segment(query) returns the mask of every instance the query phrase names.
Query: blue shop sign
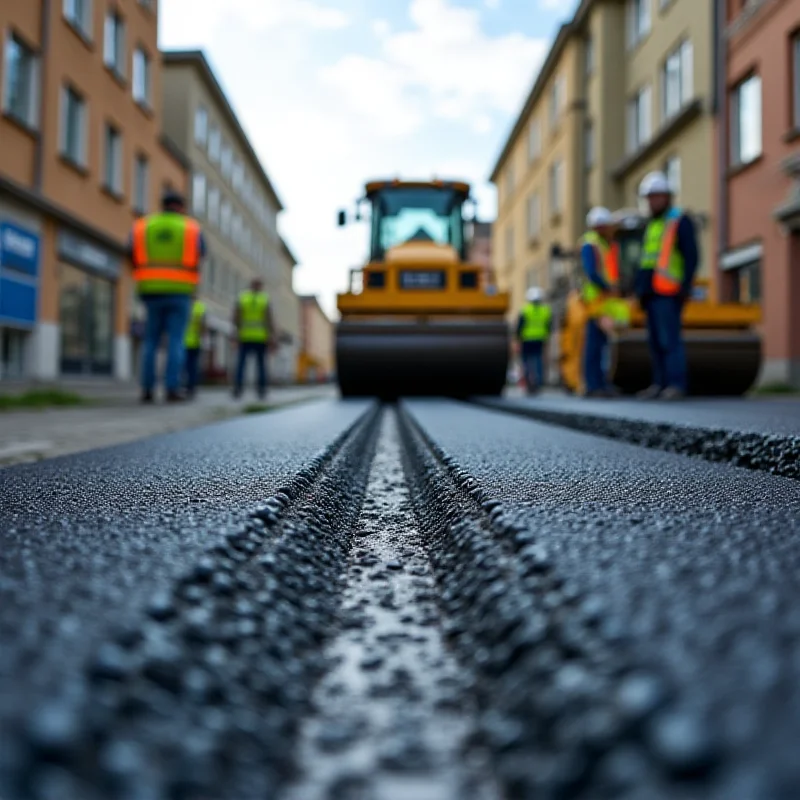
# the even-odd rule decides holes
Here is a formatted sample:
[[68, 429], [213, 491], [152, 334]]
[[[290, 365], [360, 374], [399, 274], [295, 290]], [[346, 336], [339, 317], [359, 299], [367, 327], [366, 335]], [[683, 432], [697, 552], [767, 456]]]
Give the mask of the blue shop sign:
[[39, 253], [39, 237], [23, 228], [12, 223], [2, 222], [0, 226], [0, 266], [25, 273], [34, 277], [38, 275]]
[[30, 328], [35, 324], [38, 306], [38, 287], [40, 243], [39, 236], [15, 224], [7, 222], [0, 222], [0, 325], [9, 325]]

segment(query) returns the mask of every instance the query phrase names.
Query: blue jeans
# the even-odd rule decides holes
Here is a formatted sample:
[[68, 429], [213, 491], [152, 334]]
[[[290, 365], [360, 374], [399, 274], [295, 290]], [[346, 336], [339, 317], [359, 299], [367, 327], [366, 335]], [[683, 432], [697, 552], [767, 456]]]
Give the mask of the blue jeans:
[[539, 341], [526, 341], [522, 343], [522, 359], [526, 384], [529, 389], [536, 388], [541, 388], [544, 384], [543, 342]]
[[238, 359], [235, 382], [235, 390], [236, 394], [240, 394], [243, 388], [246, 362], [249, 356], [254, 356], [257, 364], [257, 383], [259, 396], [262, 397], [266, 394], [267, 384], [266, 344], [260, 343], [244, 342], [239, 344]]
[[654, 296], [647, 301], [647, 316], [648, 340], [651, 356], [653, 376], [653, 384], [663, 388], [674, 387], [686, 392], [688, 388], [687, 368], [684, 344], [681, 333], [682, 303], [678, 297]]
[[185, 368], [186, 388], [190, 393], [194, 393], [198, 384], [199, 376], [200, 360], [202, 352], [201, 348], [193, 348], [185, 350]]
[[584, 364], [584, 382], [587, 393], [608, 389], [606, 377], [608, 337], [594, 320], [589, 320], [586, 327], [583, 366]]
[[145, 295], [141, 298], [146, 308], [147, 316], [145, 331], [142, 372], [142, 386], [145, 391], [152, 392], [156, 383], [156, 357], [163, 335], [167, 335], [167, 358], [165, 384], [167, 391], [175, 392], [179, 391], [184, 357], [184, 337], [190, 311], [191, 299], [189, 295], [179, 294], [173, 295], [164, 294], [160, 295]]

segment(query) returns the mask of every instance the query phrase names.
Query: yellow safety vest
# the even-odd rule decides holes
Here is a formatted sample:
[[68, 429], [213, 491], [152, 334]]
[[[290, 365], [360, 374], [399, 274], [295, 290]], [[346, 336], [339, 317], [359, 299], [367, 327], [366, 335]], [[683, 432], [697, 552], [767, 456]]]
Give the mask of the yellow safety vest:
[[265, 317], [269, 301], [269, 295], [264, 292], [255, 292], [248, 290], [240, 294], [239, 303], [240, 318], [239, 323], [239, 341], [247, 343], [267, 343], [269, 336]]
[[549, 332], [549, 327], [552, 317], [552, 311], [549, 305], [540, 303], [528, 303], [522, 308], [523, 322], [523, 326], [521, 332], [520, 337], [523, 342], [534, 341], [542, 341], [546, 340]]
[[184, 346], [188, 349], [199, 349], [201, 346], [201, 331], [203, 318], [206, 312], [206, 304], [199, 300], [194, 302], [190, 314], [190, 318], [185, 335]]

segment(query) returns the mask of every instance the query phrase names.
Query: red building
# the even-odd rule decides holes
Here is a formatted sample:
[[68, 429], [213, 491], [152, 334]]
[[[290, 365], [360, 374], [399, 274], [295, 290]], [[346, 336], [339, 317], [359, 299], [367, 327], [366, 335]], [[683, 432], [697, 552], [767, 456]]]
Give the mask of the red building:
[[717, 256], [722, 300], [761, 303], [765, 364], [760, 382], [800, 384], [800, 2], [796, 0], [717, 0], [716, 58], [717, 62]]

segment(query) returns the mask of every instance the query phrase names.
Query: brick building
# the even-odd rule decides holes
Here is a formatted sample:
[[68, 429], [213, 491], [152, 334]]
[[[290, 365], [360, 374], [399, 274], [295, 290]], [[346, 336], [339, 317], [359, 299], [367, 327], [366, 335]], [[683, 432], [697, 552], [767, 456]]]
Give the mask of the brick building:
[[131, 309], [134, 295], [130, 265], [125, 256], [125, 243], [135, 216], [155, 209], [165, 185], [186, 191], [186, 166], [162, 134], [160, 120], [162, 73], [157, 43], [157, 4], [151, 0], [24, 0], [1, 0], [0, 13], [0, 244], [0, 377], [51, 380], [64, 376], [112, 376], [128, 380], [132, 370]]

